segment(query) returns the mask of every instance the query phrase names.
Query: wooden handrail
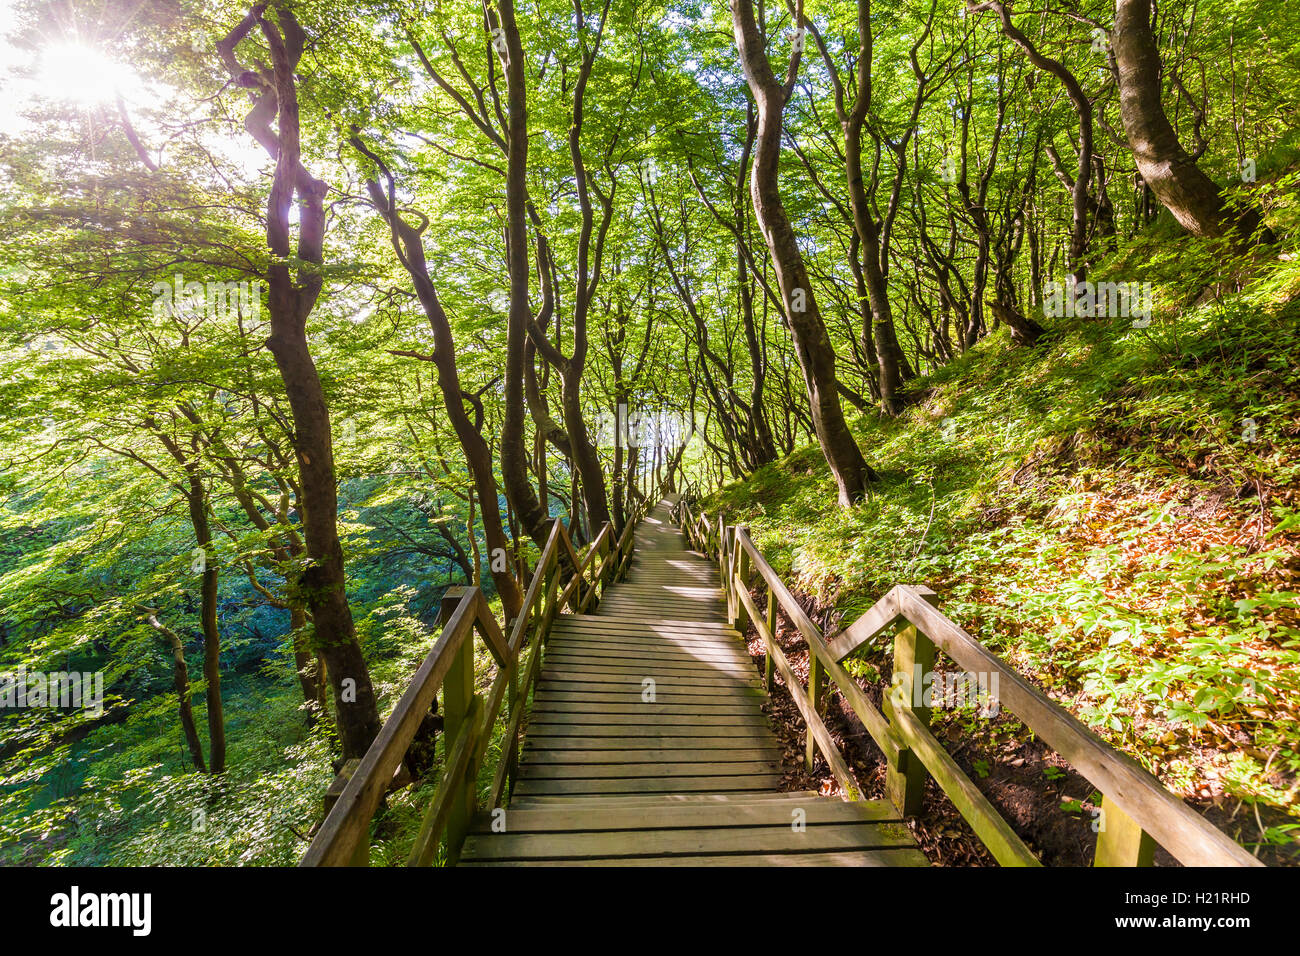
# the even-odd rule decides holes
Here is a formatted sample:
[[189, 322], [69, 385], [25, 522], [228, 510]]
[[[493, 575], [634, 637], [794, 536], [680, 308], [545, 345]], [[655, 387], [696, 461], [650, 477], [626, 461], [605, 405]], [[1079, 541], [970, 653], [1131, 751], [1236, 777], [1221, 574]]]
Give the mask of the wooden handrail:
[[[407, 752], [441, 689], [446, 689], [446, 758], [408, 859], [408, 865], [429, 865], [445, 839], [449, 861], [454, 861], [477, 803], [475, 781], [502, 707], [508, 703], [507, 735], [490, 794], [493, 807], [499, 805], [513, 775], [526, 701], [540, 671], [541, 652], [554, 617], [570, 602], [580, 614], [598, 599], [608, 581], [620, 577], [630, 561], [635, 527], [648, 511], [653, 495], [635, 508], [616, 544], [611, 547], [612, 527], [607, 523], [579, 557], [562, 521], [556, 518], [525, 593], [520, 613], [509, 625], [507, 637], [491, 613], [485, 596], [479, 588], [452, 588], [444, 599], [444, 629], [364, 757], [330, 788], [331, 805], [300, 866], [368, 865], [370, 824], [382, 799], [398, 780], [408, 781], [410, 775], [399, 773]], [[486, 697], [474, 693], [473, 636], [476, 632], [499, 667]], [[519, 660], [531, 637], [531, 652], [520, 683]], [[561, 593], [562, 552], [569, 560], [570, 575]], [[589, 583], [585, 572], [595, 567]]]
[[355, 861], [357, 844], [368, 837], [369, 823], [437, 693], [451, 668], [454, 658], [473, 630], [485, 618], [496, 626], [480, 589], [468, 590], [443, 628], [441, 636], [429, 653], [325, 820], [302, 861], [303, 866], [347, 865]]
[[[915, 814], [926, 771], [935, 779], [998, 862], [1004, 865], [1040, 865], [1038, 860], [928, 730], [929, 708], [915, 704], [912, 674], [931, 665], [937, 647], [968, 673], [982, 676], [984, 688], [997, 678], [998, 701], [1079, 771], [1104, 795], [1097, 853], [1097, 865], [1148, 865], [1153, 840], [1186, 865], [1262, 866], [1256, 858], [1171, 793], [1134, 759], [1110, 746], [935, 607], [936, 596], [926, 588], [898, 585], [828, 641], [803, 611], [750, 538], [746, 527], [714, 523], [682, 501], [675, 512], [692, 545], [718, 559], [732, 619], [741, 630], [752, 620], [768, 651], [769, 690], [773, 663], [782, 676], [808, 727], [810, 759], [813, 745], [822, 752], [848, 800], [856, 798], [856, 784], [819, 715], [822, 677], [830, 679], [886, 756], [888, 794], [904, 813]], [[894, 624], [907, 625], [895, 636], [893, 688], [886, 696], [884, 711], [875, 707], [840, 662]], [[775, 617], [778, 606], [807, 643], [810, 653], [809, 688], [801, 688], [775, 640]], [[761, 577], [769, 594], [767, 616], [761, 615], [748, 591], [751, 569]]]

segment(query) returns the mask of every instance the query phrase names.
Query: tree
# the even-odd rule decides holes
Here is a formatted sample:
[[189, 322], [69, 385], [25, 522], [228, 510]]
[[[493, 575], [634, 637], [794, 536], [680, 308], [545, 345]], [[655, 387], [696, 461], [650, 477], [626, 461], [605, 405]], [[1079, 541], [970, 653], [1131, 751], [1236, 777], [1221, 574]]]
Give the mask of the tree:
[[866, 493], [867, 483], [876, 477], [874, 471], [867, 465], [844, 418], [840, 402], [834, 352], [818, 307], [813, 287], [780, 195], [779, 176], [783, 111], [794, 85], [802, 52], [803, 20], [801, 4], [796, 19], [800, 46], [792, 55], [784, 84], [777, 80], [768, 59], [765, 39], [755, 19], [752, 0], [731, 0], [733, 27], [747, 83], [758, 107], [758, 128], [750, 189], [757, 222], [766, 240], [784, 302], [789, 325], [804, 376], [816, 435], [836, 482], [840, 506], [849, 507]]
[[[266, 342], [281, 373], [293, 415], [293, 440], [301, 481], [304, 535], [308, 560], [294, 585], [309, 607], [313, 622], [313, 644], [325, 661], [334, 696], [337, 728], [345, 760], [363, 755], [380, 729], [377, 701], [355, 629], [347, 597], [343, 554], [337, 531], [337, 495], [329, 412], [306, 334], [307, 321], [324, 285], [322, 268], [326, 221], [323, 202], [328, 186], [311, 175], [301, 161], [301, 132], [295, 71], [307, 37], [286, 5], [276, 4], [274, 22], [267, 15], [267, 4], [256, 4], [217, 46], [233, 80], [250, 75], [257, 78], [245, 127], [275, 160], [275, 171], [267, 203], [266, 236], [272, 259], [267, 269], [271, 333]], [[234, 54], [254, 26], [259, 26], [269, 49], [271, 66], [253, 73], [242, 68]], [[296, 203], [300, 215], [295, 249], [290, 224], [290, 208]], [[273, 133], [269, 124], [274, 118], [279, 124]]]
[[1263, 221], [1259, 209], [1249, 205], [1239, 213], [1229, 210], [1217, 185], [1199, 167], [1182, 146], [1161, 102], [1161, 59], [1151, 27], [1152, 0], [1117, 0], [1112, 38], [1120, 96], [1120, 116], [1140, 175], [1162, 205], [1193, 235], [1204, 237], [1231, 236], [1239, 244], [1249, 243]]

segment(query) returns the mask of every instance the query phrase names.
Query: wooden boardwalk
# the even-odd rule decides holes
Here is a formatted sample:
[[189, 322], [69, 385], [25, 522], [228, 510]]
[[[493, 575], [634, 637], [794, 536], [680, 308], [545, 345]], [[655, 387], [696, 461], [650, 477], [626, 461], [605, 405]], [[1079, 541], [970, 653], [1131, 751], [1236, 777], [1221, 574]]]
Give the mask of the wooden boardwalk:
[[688, 547], [669, 519], [669, 504], [661, 501], [636, 531], [635, 552], [625, 581], [609, 586], [593, 615], [560, 615], [554, 621], [532, 706], [517, 780], [505, 816], [478, 815], [459, 858], [464, 865], [822, 865], [911, 866], [927, 864], [899, 816], [887, 801], [846, 802], [808, 792], [780, 793], [780, 747], [760, 707], [766, 697], [762, 681], [738, 632], [730, 627], [716, 567]]

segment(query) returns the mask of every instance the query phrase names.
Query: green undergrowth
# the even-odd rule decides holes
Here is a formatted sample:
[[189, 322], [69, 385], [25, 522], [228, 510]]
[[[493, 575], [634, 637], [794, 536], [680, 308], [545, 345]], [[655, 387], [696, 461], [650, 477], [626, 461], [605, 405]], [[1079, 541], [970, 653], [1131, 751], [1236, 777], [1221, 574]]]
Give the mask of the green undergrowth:
[[[228, 748], [226, 771], [220, 775], [196, 774], [189, 762], [176, 717], [175, 698], [163, 695], [134, 703], [126, 720], [99, 727], [75, 743], [20, 753], [6, 763], [0, 785], [0, 863], [59, 865], [295, 865], [306, 851], [311, 830], [323, 815], [322, 798], [334, 775], [331, 767], [337, 748], [326, 729], [308, 729], [297, 682], [289, 678], [291, 658], [286, 639], [285, 661], [268, 661], [256, 670], [222, 676]], [[383, 717], [390, 712], [438, 636], [438, 628], [422, 622], [409, 611], [415, 589], [402, 585], [379, 597], [357, 624]], [[392, 800], [393, 820], [386, 829], [413, 840], [409, 791]], [[205, 749], [209, 753], [201, 682], [194, 684], [195, 717]], [[476, 663], [485, 680], [491, 661], [484, 652]], [[380, 835], [377, 859], [384, 859], [390, 839]]]
[[[747, 525], [755, 542], [785, 579], [839, 612], [847, 625], [896, 583], [927, 585], [938, 593], [942, 610], [1112, 742], [1134, 754], [1178, 793], [1273, 811], [1259, 815], [1257, 842], [1290, 846], [1300, 828], [1300, 580], [1300, 263], [1294, 255], [1241, 267], [1246, 275], [1206, 291], [1210, 252], [1186, 241], [1158, 259], [1151, 248], [1126, 247], [1112, 259], [1110, 275], [1153, 282], [1157, 308], [1150, 326], [1138, 329], [1130, 319], [1046, 320], [1052, 335], [1035, 348], [1014, 348], [1001, 330], [949, 365], [910, 386], [911, 406], [895, 421], [865, 416], [854, 424], [861, 447], [880, 477], [869, 498], [851, 509], [839, 509], [827, 467], [815, 444], [710, 495], [704, 510]], [[1149, 263], [1136, 277], [1131, 261]]]

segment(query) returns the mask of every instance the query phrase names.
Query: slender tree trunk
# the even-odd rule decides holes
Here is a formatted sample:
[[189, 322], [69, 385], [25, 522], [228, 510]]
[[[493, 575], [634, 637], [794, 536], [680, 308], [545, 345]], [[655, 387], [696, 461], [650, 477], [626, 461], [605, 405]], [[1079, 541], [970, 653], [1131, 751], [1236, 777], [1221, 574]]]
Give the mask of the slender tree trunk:
[[[502, 523], [492, 454], [481, 432], [482, 414], [475, 423], [468, 415], [456, 360], [456, 345], [449, 320], [442, 306], [429, 270], [420, 232], [403, 219], [395, 203], [393, 176], [375, 154], [369, 151], [357, 136], [352, 136], [351, 143], [375, 163], [387, 180], [387, 192], [373, 179], [366, 183], [371, 202], [389, 224], [395, 249], [412, 282], [434, 336], [434, 351], [430, 357], [406, 352], [432, 361], [436, 368], [445, 408], [465, 457], [481, 507], [483, 528], [490, 558], [496, 551], [510, 555], [513, 550]], [[519, 613], [523, 598], [514, 575], [507, 569], [499, 570], [500, 562], [490, 561], [490, 573], [501, 600], [507, 621]], [[480, 577], [480, 570], [476, 559], [473, 577], [476, 587]]]
[[200, 573], [200, 622], [204, 640], [204, 672], [210, 752], [210, 769], [212, 773], [223, 773], [226, 762], [226, 746], [220, 666], [221, 637], [218, 618], [219, 568], [212, 542], [211, 524], [208, 512], [208, 497], [199, 468], [199, 447], [197, 437], [189, 454], [151, 418], [150, 424], [168, 452], [185, 471], [185, 483], [179, 486], [183, 491], [198, 550], [202, 552], [202, 569]]
[[1076, 78], [1061, 62], [1041, 53], [1025, 34], [1014, 25], [1007, 7], [996, 0], [977, 5], [970, 3], [973, 10], [992, 9], [999, 18], [1003, 33], [1025, 52], [1026, 56], [1034, 66], [1056, 77], [1064, 87], [1076, 112], [1079, 130], [1077, 171], [1072, 184], [1072, 225], [1070, 249], [1071, 268], [1077, 282], [1086, 281], [1089, 230], [1088, 226], [1089, 212], [1092, 202], [1088, 189], [1092, 174], [1093, 154], [1093, 105]]
[[544, 547], [550, 528], [549, 514], [544, 502], [539, 501], [528, 475], [528, 453], [524, 433], [526, 407], [524, 390], [525, 344], [531, 318], [528, 301], [530, 259], [527, 238], [527, 154], [528, 150], [526, 78], [523, 50], [511, 0], [500, 0], [498, 7], [499, 25], [506, 42], [506, 50], [501, 56], [505, 63], [508, 120], [506, 198], [507, 220], [507, 249], [510, 289], [505, 370], [505, 405], [501, 441], [500, 462], [506, 493], [522, 525], [539, 548]]
[[210, 769], [212, 773], [222, 773], [226, 765], [226, 746], [223, 703], [221, 689], [220, 655], [221, 643], [217, 609], [219, 574], [207, 511], [207, 496], [200, 477], [192, 473], [189, 480], [188, 509], [198, 545], [205, 554], [201, 579], [201, 625], [204, 637], [204, 669], [206, 706], [209, 738]]
[[751, 188], [757, 224], [765, 237], [786, 308], [798, 357], [803, 371], [815, 432], [836, 482], [840, 506], [849, 506], [865, 495], [868, 480], [875, 479], [845, 421], [839, 399], [834, 353], [798, 245], [780, 196], [779, 175], [783, 109], [797, 71], [799, 53], [794, 56], [786, 85], [779, 83], [771, 70], [762, 36], [755, 21], [752, 0], [731, 0], [734, 30], [746, 79], [757, 105], [759, 120]]
[[[306, 40], [292, 13], [284, 7], [277, 8], [278, 26], [258, 14], [257, 19], [270, 49], [272, 82], [278, 128], [274, 135], [276, 166], [267, 205], [266, 230], [272, 261], [268, 269], [270, 333], [267, 343], [283, 379], [293, 418], [293, 443], [299, 468], [303, 530], [308, 560], [296, 583], [314, 622], [313, 644], [324, 660], [333, 691], [338, 731], [345, 760], [362, 757], [381, 728], [377, 701], [348, 604], [343, 553], [337, 530], [337, 495], [329, 413], [306, 333], [306, 322], [321, 291], [325, 217], [323, 200], [328, 188], [309, 174], [301, 162], [299, 111], [294, 70]], [[296, 254], [291, 236], [289, 210], [295, 199], [300, 212]], [[289, 263], [300, 262], [295, 280]]]
[[149, 613], [147, 617], [149, 624], [167, 640], [173, 655], [173, 683], [177, 694], [180, 720], [193, 765], [201, 772], [207, 772], [201, 743], [194, 720], [187, 664], [182, 641], [176, 633], [160, 622], [155, 613]]

